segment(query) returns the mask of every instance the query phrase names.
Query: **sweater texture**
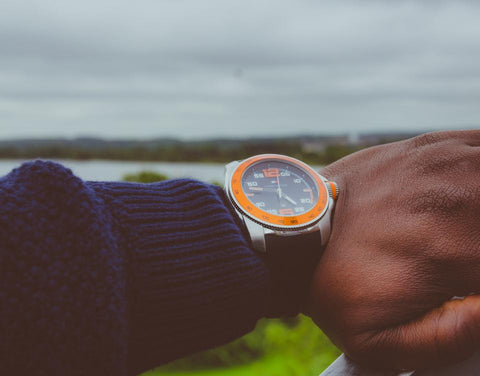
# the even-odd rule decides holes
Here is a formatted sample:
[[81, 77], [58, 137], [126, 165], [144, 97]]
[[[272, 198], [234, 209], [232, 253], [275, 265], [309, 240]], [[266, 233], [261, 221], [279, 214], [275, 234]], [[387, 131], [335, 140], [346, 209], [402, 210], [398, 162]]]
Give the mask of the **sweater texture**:
[[266, 314], [269, 296], [269, 273], [263, 260], [252, 251], [234, 216], [226, 204], [223, 192], [220, 188], [194, 180], [185, 179], [146, 184], [119, 182], [84, 182], [69, 169], [55, 162], [37, 160], [25, 163], [0, 179], [0, 366], [2, 375], [100, 375], [127, 376], [136, 375], [161, 364], [192, 353], [226, 343], [252, 330], [257, 320]]

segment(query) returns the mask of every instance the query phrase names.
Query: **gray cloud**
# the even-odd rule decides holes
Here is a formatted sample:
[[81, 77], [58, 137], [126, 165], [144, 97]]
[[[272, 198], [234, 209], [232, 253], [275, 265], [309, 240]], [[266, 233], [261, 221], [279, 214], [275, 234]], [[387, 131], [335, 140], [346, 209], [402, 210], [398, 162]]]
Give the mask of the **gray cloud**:
[[412, 130], [475, 127], [480, 124], [480, 25], [480, 4], [473, 1], [320, 1], [276, 0], [254, 1], [215, 0], [201, 1], [189, 0], [97, 1], [49, 0], [22, 2], [7, 0], [0, 7], [0, 137], [64, 135], [71, 136], [88, 134], [115, 137], [139, 137], [164, 136], [196, 137], [348, 132], [362, 130]]

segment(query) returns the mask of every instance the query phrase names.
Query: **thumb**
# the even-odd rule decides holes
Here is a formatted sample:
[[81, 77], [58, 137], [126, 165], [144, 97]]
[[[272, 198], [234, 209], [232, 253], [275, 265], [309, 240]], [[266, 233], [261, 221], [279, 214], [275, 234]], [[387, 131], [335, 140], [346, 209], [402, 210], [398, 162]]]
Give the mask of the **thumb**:
[[[363, 355], [359, 354], [359, 361], [371, 367], [402, 370], [410, 370], [435, 367], [467, 358], [474, 353], [476, 349], [480, 348], [480, 295], [472, 295], [464, 299], [452, 300], [446, 302], [441, 306], [429, 312], [419, 319], [397, 327], [385, 329], [370, 336], [364, 342]], [[364, 357], [367, 352], [369, 356]]]

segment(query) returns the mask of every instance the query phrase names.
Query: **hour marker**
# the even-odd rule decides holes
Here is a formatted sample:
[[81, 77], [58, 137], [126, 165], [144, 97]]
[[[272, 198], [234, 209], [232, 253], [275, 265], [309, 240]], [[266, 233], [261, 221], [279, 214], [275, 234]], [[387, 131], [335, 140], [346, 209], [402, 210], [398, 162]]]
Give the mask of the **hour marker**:
[[277, 168], [269, 168], [267, 169], [263, 169], [263, 172], [264, 176], [268, 178], [277, 177], [280, 175], [279, 169]]
[[292, 209], [290, 208], [286, 208], [284, 209], [280, 209], [279, 212], [280, 215], [294, 215], [294, 213]]
[[310, 199], [312, 203], [313, 201], [313, 193], [312, 189], [306, 188], [302, 190], [305, 192], [309, 192], [310, 194]]

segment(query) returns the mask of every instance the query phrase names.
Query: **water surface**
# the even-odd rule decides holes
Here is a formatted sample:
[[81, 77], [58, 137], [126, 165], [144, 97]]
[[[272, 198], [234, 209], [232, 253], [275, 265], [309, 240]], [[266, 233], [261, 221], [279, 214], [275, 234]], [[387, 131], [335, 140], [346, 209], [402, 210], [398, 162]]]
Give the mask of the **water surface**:
[[[166, 162], [146, 162], [124, 161], [94, 160], [83, 161], [69, 160], [53, 160], [69, 168], [78, 176], [84, 180], [107, 181], [116, 181], [121, 180], [125, 174], [132, 173], [136, 173], [143, 170], [149, 170], [164, 174], [171, 178], [188, 177], [208, 182], [215, 181], [222, 182], [224, 178], [224, 165], [212, 163], [188, 163]], [[12, 169], [21, 165], [26, 160], [14, 159], [0, 159], [0, 177], [8, 174]]]

